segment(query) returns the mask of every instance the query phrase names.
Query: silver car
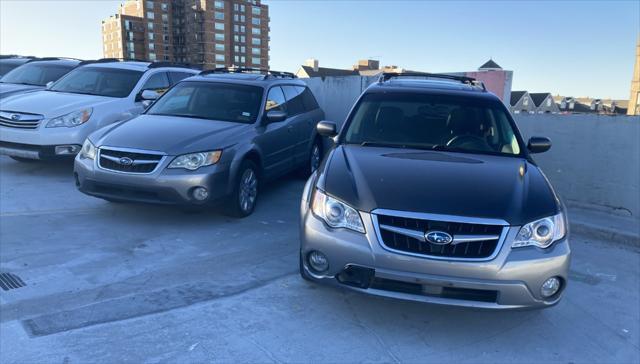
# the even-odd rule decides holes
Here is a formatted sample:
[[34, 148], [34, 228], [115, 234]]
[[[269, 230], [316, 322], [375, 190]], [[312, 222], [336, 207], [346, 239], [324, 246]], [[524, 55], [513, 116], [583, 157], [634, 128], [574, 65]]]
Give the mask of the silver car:
[[305, 187], [301, 204], [300, 274], [307, 280], [332, 284], [370, 294], [440, 304], [497, 309], [550, 307], [560, 300], [567, 284], [570, 259], [567, 225], [563, 204], [531, 156], [550, 149], [550, 140], [536, 136], [524, 142], [510, 114], [499, 99], [470, 78], [406, 73], [399, 75], [387, 74], [366, 90], [354, 107], [340, 133], [333, 122], [318, 123], [319, 134], [334, 138], [335, 145]]
[[307, 176], [319, 166], [322, 153], [321, 139], [316, 132], [316, 124], [324, 115], [310, 90], [292, 74], [272, 71], [266, 72], [239, 68], [206, 71], [180, 82], [155, 102], [144, 114], [125, 122], [117, 123], [102, 129], [89, 136], [75, 161], [75, 175], [78, 189], [86, 194], [112, 201], [128, 201], [199, 206], [226, 202], [230, 214], [241, 217], [251, 214], [255, 208], [261, 183], [298, 169]]

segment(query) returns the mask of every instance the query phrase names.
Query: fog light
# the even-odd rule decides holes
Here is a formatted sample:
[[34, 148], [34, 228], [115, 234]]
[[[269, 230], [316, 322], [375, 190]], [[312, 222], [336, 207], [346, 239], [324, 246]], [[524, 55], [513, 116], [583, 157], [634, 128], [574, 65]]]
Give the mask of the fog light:
[[206, 188], [202, 187], [197, 187], [192, 191], [193, 198], [199, 201], [202, 201], [207, 199], [208, 197], [208, 191]]
[[560, 279], [556, 277], [553, 277], [546, 280], [541, 287], [541, 293], [543, 297], [547, 298], [552, 296], [558, 292], [560, 288], [561, 284], [561, 283]]
[[81, 145], [61, 145], [55, 147], [55, 154], [58, 155], [73, 155], [78, 154], [82, 147]]
[[308, 256], [308, 262], [311, 268], [318, 273], [326, 271], [329, 267], [328, 259], [324, 254], [318, 251], [312, 251]]

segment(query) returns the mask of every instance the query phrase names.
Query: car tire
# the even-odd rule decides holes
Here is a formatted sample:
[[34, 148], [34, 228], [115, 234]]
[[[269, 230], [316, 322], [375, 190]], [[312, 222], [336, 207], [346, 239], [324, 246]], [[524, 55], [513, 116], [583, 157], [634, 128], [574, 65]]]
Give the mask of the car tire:
[[302, 252], [300, 252], [299, 257], [299, 273], [302, 278], [307, 281], [311, 282], [313, 281], [304, 268], [303, 263]]
[[39, 161], [35, 159], [24, 158], [20, 157], [10, 156], [10, 158], [18, 162], [23, 163], [35, 163]]
[[231, 216], [240, 218], [248, 216], [252, 214], [255, 208], [257, 202], [259, 186], [259, 170], [255, 163], [249, 160], [246, 160], [242, 162], [234, 179], [234, 188], [228, 202], [227, 210], [226, 212]]
[[299, 171], [299, 175], [304, 178], [308, 178], [320, 165], [322, 161], [323, 153], [323, 146], [322, 139], [316, 138], [312, 146], [307, 160], [305, 164], [301, 167]]

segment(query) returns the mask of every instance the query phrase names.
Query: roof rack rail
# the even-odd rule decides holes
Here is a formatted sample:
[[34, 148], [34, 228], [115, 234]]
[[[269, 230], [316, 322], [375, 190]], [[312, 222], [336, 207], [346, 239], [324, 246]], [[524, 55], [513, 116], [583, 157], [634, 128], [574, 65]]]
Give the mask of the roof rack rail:
[[179, 63], [164, 61], [159, 61], [157, 62], [151, 62], [148, 67], [149, 68], [171, 67], [178, 68], [185, 68], [194, 69], [194, 66], [189, 64], [183, 63]]
[[45, 57], [39, 58], [35, 57], [26, 63], [30, 62], [39, 61], [45, 61], [64, 60], [74, 60], [82, 62], [83, 60], [75, 58], [67, 57]]
[[32, 59], [37, 57], [31, 56], [24, 56], [13, 54], [8, 54], [6, 55], [0, 55], [0, 59], [17, 58], [27, 58]]
[[290, 72], [279, 71], [275, 71], [267, 69], [258, 68], [240, 67], [221, 67], [203, 71], [198, 75], [219, 74], [242, 73], [255, 74], [262, 74], [264, 80], [270, 77], [279, 78], [297, 78], [297, 76]]
[[438, 74], [423, 72], [404, 72], [400, 73], [392, 72], [383, 72], [378, 81], [380, 83], [386, 82], [393, 78], [406, 77], [420, 77], [442, 79], [457, 81], [461, 83], [466, 84], [473, 86], [477, 86], [482, 87], [483, 91], [486, 91], [486, 87], [482, 82], [475, 79], [475, 78], [464, 76], [459, 76], [447, 74]]

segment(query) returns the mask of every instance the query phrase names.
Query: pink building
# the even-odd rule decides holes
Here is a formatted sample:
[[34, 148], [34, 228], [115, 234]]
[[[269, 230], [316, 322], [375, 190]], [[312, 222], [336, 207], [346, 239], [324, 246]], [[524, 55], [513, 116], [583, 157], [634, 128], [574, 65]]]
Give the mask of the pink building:
[[513, 75], [513, 71], [503, 70], [497, 63], [490, 59], [475, 71], [452, 73], [453, 74], [463, 75], [477, 79], [479, 81], [483, 82], [488, 91], [492, 92], [497, 96], [507, 105], [509, 105], [510, 99]]

